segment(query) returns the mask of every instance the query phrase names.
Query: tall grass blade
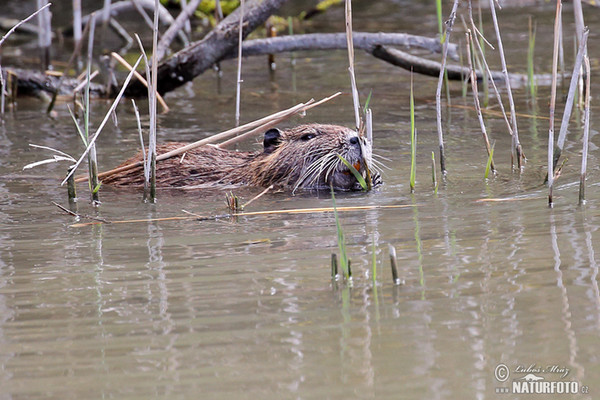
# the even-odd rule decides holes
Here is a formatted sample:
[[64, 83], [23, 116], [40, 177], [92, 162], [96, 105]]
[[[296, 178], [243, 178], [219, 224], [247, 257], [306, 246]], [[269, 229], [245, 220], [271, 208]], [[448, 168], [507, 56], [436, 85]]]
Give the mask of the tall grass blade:
[[410, 96], [410, 123], [411, 161], [410, 186], [411, 192], [415, 192], [416, 174], [416, 148], [417, 134], [415, 126], [414, 94], [413, 87], [413, 74], [411, 70]]
[[345, 238], [339, 218], [336, 205], [334, 191], [332, 186], [331, 191], [333, 206], [334, 214], [336, 223], [337, 235], [338, 246], [340, 253], [340, 262], [344, 276], [348, 281], [350, 278], [350, 273], [348, 257], [346, 251]]

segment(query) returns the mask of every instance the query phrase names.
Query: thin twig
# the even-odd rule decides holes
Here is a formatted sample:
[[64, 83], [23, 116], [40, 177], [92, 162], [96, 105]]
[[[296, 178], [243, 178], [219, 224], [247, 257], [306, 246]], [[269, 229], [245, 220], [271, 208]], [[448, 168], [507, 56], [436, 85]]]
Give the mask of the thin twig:
[[[275, 210], [248, 212], [235, 213], [207, 216], [179, 216], [158, 218], [126, 220], [106, 221], [106, 223], [119, 224], [149, 222], [167, 221], [186, 220], [191, 220], [195, 219], [201, 221], [237, 217], [251, 216], [297, 214], [326, 213], [330, 213], [334, 212], [334, 207], [329, 208], [311, 208], [297, 209]], [[364, 211], [384, 209], [396, 209], [414, 207], [418, 205], [412, 204], [405, 205], [385, 205], [337, 207], [337, 212], [347, 212]], [[72, 227], [81, 227], [96, 224], [94, 223], [77, 223], [69, 226]]]
[[241, 207], [242, 210], [246, 208], [248, 206], [253, 202], [258, 199], [264, 195], [272, 189], [273, 189], [274, 185], [270, 185], [270, 186], [244, 204]]
[[553, 77], [551, 89], [551, 95], [549, 109], [549, 115], [548, 148], [548, 183], [549, 191], [548, 200], [549, 206], [553, 206], [553, 186], [554, 178], [553, 163], [554, 133], [554, 117], [556, 100], [556, 96], [558, 60], [559, 31], [562, 6], [561, 0], [557, 0], [554, 30], [554, 43], [553, 52], [552, 75]]

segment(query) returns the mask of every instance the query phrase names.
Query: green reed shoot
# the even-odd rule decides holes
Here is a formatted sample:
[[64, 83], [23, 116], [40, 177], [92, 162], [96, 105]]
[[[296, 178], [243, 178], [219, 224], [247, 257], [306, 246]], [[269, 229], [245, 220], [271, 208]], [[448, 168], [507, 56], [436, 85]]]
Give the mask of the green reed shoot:
[[534, 70], [534, 54], [535, 44], [536, 30], [537, 24], [532, 24], [532, 19], [530, 15], [529, 20], [529, 40], [527, 58], [527, 68], [528, 84], [531, 97], [534, 102], [536, 97], [537, 91], [537, 86], [535, 81]]
[[331, 256], [331, 278], [335, 280], [338, 273], [338, 268], [337, 255], [334, 253], [332, 253]]
[[368, 110], [369, 110], [369, 107], [372, 95], [372, 90], [370, 90], [369, 94], [366, 100], [364, 107], [363, 106], [363, 111], [364, 115], [366, 115]]
[[486, 165], [484, 177], [484, 179], [488, 179], [492, 164], [494, 149], [495, 143], [493, 143], [491, 147], [490, 151]]
[[440, 39], [440, 43], [443, 44], [445, 40], [444, 34], [443, 31], [442, 8], [442, 1], [440, 0], [436, 0], [436, 10], [437, 16], [438, 28]]
[[410, 100], [410, 121], [411, 127], [410, 131], [411, 137], [411, 161], [410, 184], [411, 192], [415, 192], [416, 170], [416, 145], [417, 135], [415, 127], [415, 118], [413, 84], [413, 77], [411, 72]]
[[372, 238], [372, 274], [371, 272], [372, 278], [372, 282], [374, 286], [376, 285], [377, 277], [376, 254], [376, 250], [375, 233], [373, 233]]
[[367, 182], [363, 177], [352, 164], [351, 164], [342, 156], [338, 154], [338, 157], [350, 171], [352, 173], [359, 183], [364, 191], [366, 191], [370, 190], [370, 186]]
[[438, 189], [438, 185], [436, 173], [435, 158], [435, 154], [432, 150], [431, 154], [432, 166], [432, 181], [434, 189], [434, 194], [437, 194]]
[[331, 187], [331, 191], [334, 213], [336, 223], [337, 235], [338, 246], [340, 253], [340, 262], [343, 274], [347, 281], [351, 276], [345, 242], [345, 238], [339, 218], [336, 206], [335, 197], [333, 187]]

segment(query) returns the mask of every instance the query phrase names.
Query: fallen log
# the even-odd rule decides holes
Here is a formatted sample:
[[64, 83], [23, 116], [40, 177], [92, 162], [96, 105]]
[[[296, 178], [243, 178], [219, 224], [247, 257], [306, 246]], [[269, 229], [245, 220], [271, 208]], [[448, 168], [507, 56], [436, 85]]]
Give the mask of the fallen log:
[[[157, 76], [158, 84], [157, 90], [161, 94], [171, 91], [194, 79], [235, 48], [238, 44], [240, 9], [238, 8], [224, 19], [210, 32], [201, 40], [193, 43], [187, 47], [176, 53], [158, 66]], [[255, 0], [248, 3], [245, 8], [243, 30], [242, 34], [244, 38], [267, 20], [286, 0]], [[135, 81], [127, 88], [126, 95], [132, 97], [144, 96], [148, 91], [140, 81]]]

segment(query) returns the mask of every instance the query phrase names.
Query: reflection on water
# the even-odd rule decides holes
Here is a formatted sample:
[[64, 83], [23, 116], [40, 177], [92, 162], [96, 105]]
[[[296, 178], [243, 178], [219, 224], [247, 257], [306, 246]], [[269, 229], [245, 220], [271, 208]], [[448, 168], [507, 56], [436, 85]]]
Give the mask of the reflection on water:
[[[50, 201], [66, 203], [66, 190], [56, 185], [65, 173], [64, 165], [51, 165], [24, 179], [20, 167], [43, 157], [27, 143], [57, 147], [71, 154], [81, 153], [65, 103], [58, 107], [55, 121], [41, 118], [39, 100], [22, 99], [0, 128], [0, 316], [0, 399], [68, 398], [413, 398], [418, 399], [493, 398], [497, 390], [524, 376], [516, 367], [569, 369], [566, 378], [555, 372], [536, 373], [546, 380], [576, 381], [594, 391], [599, 377], [600, 290], [598, 285], [599, 199], [598, 138], [593, 121], [586, 207], [576, 206], [581, 125], [574, 124], [565, 148], [569, 159], [555, 190], [555, 207], [549, 210], [543, 185], [547, 124], [544, 107], [548, 89], [540, 88], [538, 102], [531, 102], [525, 89], [516, 92], [521, 140], [529, 162], [520, 177], [510, 171], [510, 142], [502, 118], [489, 113], [485, 122], [493, 140], [499, 176], [486, 182], [482, 177], [487, 159], [470, 99], [462, 99], [460, 83], [451, 87], [452, 107], [445, 113], [448, 178], [434, 195], [430, 167], [430, 151], [436, 150], [434, 80], [416, 76], [419, 140], [416, 194], [409, 194], [408, 74], [357, 53], [357, 74], [363, 93], [373, 89], [376, 152], [385, 158], [384, 185], [372, 193], [339, 194], [338, 206], [406, 204], [414, 207], [340, 213], [354, 274], [353, 287], [330, 281], [329, 258], [337, 249], [335, 220], [332, 214], [276, 215], [197, 221], [193, 219], [70, 227], [78, 220], [55, 208]], [[313, 97], [322, 97], [347, 87], [345, 52], [296, 53], [294, 69], [289, 55], [277, 56], [278, 69], [271, 78], [262, 59], [246, 59], [242, 114], [248, 121]], [[211, 72], [166, 98], [173, 111], [159, 117], [161, 140], [193, 140], [232, 125], [231, 101], [235, 85], [235, 63], [224, 63], [219, 89]], [[151, 219], [185, 215], [182, 209], [201, 215], [224, 214], [224, 193], [218, 190], [188, 193], [160, 191], [158, 204], [142, 204], [141, 193], [104, 187], [100, 190], [102, 205], [94, 210], [83, 197], [77, 212], [110, 220]], [[138, 140], [134, 115], [125, 103], [119, 111], [119, 126], [98, 141], [101, 168], [113, 167], [136, 150]], [[551, 7], [508, 10], [507, 35], [514, 69], [526, 70], [519, 37], [530, 13], [539, 16], [539, 57], [550, 48], [545, 21], [553, 17]], [[331, 207], [329, 194], [270, 193], [251, 205], [252, 210]], [[314, 110], [302, 121], [352, 124], [351, 99], [347, 97]], [[391, 13], [381, 4], [354, 8], [381, 20], [381, 27], [359, 18], [355, 23], [362, 30], [392, 29], [407, 18], [398, 10]], [[392, 285], [387, 245], [395, 246], [403, 285]], [[501, 362], [510, 368], [510, 380], [502, 384], [493, 375]], [[371, 283], [372, 238], [376, 238], [377, 286]], [[315, 21], [315, 31], [337, 22], [335, 12]], [[244, 189], [236, 193], [247, 201], [260, 190]], [[96, 124], [107, 104], [94, 104]], [[418, 34], [423, 29], [409, 20], [405, 28]], [[420, 4], [414, 11], [423, 18], [430, 12]], [[597, 54], [596, 42], [590, 41], [590, 54]], [[503, 202], [477, 201], [513, 198]]]

